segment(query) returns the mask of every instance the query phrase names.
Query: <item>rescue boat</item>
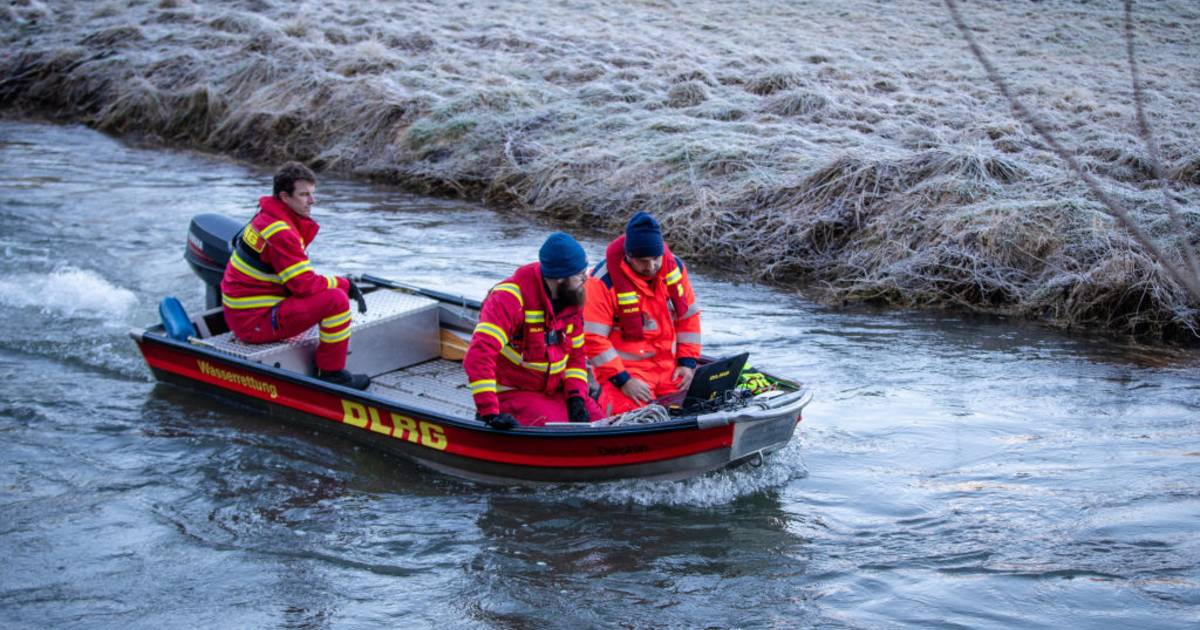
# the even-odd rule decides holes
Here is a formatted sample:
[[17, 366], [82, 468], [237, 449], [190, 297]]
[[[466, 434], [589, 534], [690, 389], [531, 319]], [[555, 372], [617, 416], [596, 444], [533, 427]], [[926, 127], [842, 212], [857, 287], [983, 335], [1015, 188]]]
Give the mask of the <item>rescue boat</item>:
[[206, 311], [188, 316], [175, 300], [163, 300], [161, 323], [129, 332], [157, 380], [215, 394], [271, 416], [334, 432], [449, 474], [476, 481], [503, 484], [578, 483], [634, 478], [676, 481], [742, 463], [758, 463], [790, 441], [812, 394], [799, 383], [764, 373], [772, 389], [754, 396], [744, 392], [684, 413], [661, 414], [655, 421], [634, 421], [624, 416], [583, 423], [560, 423], [498, 431], [475, 419], [474, 406], [461, 361], [481, 306], [479, 301], [369, 275], [359, 278], [368, 307], [366, 314], [355, 313], [347, 369], [372, 376], [370, 389], [360, 391], [320, 381], [313, 376], [313, 355], [318, 342], [316, 329], [278, 343], [251, 345], [236, 340], [228, 330], [220, 303], [219, 282], [240, 223], [222, 215], [204, 214], [192, 218], [184, 258], [206, 285]]

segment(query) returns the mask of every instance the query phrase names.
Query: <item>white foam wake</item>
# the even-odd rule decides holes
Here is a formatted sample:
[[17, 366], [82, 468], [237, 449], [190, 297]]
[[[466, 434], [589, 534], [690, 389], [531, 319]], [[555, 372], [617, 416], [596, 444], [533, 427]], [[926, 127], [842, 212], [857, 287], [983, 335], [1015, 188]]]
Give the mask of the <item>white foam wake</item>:
[[121, 315], [129, 311], [138, 302], [135, 293], [112, 284], [94, 272], [66, 266], [49, 273], [35, 273], [15, 274], [0, 276], [0, 304], [13, 307], [36, 307], [47, 313], [54, 312], [70, 316], [78, 314]]
[[729, 504], [742, 497], [781, 487], [794, 479], [806, 476], [807, 470], [803, 463], [799, 445], [794, 442], [767, 458], [768, 462], [760, 468], [748, 465], [732, 470], [724, 470], [681, 482], [654, 482], [639, 480], [630, 480], [599, 484], [575, 489], [583, 498], [606, 503], [620, 504], [707, 507]]

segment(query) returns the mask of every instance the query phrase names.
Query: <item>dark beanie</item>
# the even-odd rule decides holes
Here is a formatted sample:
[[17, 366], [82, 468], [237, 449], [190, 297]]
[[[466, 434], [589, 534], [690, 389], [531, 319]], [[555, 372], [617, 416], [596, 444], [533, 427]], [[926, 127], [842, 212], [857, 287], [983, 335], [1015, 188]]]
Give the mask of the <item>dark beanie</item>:
[[626, 227], [625, 238], [625, 250], [628, 255], [633, 258], [655, 257], [663, 255], [664, 247], [660, 224], [652, 216], [645, 212], [639, 212], [631, 218]]
[[556, 279], [565, 278], [579, 273], [587, 268], [587, 258], [583, 249], [577, 241], [568, 234], [561, 232], [555, 232], [549, 236], [539, 250], [539, 260], [543, 277], [549, 279]]

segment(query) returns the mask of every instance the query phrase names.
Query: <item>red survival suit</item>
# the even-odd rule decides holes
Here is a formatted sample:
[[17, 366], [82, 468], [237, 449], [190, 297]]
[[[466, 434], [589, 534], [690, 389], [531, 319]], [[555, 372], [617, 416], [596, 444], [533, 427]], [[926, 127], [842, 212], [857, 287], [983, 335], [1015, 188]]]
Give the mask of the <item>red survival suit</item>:
[[587, 395], [588, 386], [582, 316], [579, 307], [567, 306], [559, 313], [554, 312], [543, 282], [540, 263], [534, 262], [521, 267], [509, 278], [495, 286], [484, 300], [479, 320], [464, 359], [464, 366], [479, 416], [509, 412], [523, 426], [540, 426], [548, 422], [568, 422], [567, 397], [582, 396], [593, 420], [600, 417], [599, 409]]
[[282, 202], [270, 195], [259, 199], [260, 210], [235, 240], [234, 251], [226, 267], [221, 286], [225, 319], [235, 336], [246, 343], [267, 343], [295, 336], [319, 324], [319, 343], [315, 359], [316, 367], [323, 372], [333, 372], [345, 368], [351, 321], [348, 280], [331, 275], [318, 275], [313, 269], [305, 250], [319, 232], [319, 225], [312, 219], [298, 215]]
[[596, 267], [586, 284], [587, 296], [584, 312], [587, 356], [596, 378], [601, 385], [600, 406], [609, 415], [623, 413], [642, 405], [621, 393], [620, 387], [633, 376], [645, 382], [656, 398], [673, 393], [679, 388], [670, 381], [677, 365], [695, 367], [701, 352], [701, 318], [693, 289], [682, 261], [664, 247], [663, 264], [657, 275], [649, 281], [635, 273], [624, 260], [624, 236], [611, 243], [606, 252], [606, 260]]

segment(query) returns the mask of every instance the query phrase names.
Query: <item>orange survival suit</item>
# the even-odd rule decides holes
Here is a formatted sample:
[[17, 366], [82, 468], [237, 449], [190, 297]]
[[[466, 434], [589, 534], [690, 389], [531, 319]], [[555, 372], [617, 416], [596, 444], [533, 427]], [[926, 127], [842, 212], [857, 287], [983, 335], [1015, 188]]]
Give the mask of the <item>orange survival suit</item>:
[[678, 389], [670, 380], [677, 365], [694, 368], [701, 353], [701, 323], [700, 312], [686, 269], [681, 260], [664, 247], [662, 266], [654, 278], [646, 279], [633, 272], [624, 259], [624, 235], [609, 244], [605, 261], [596, 266], [587, 282], [587, 297], [584, 310], [584, 328], [588, 361], [601, 387], [600, 406], [608, 414], [624, 413], [642, 405], [622, 394], [620, 387], [634, 376], [648, 384], [656, 398], [672, 393]]
[[316, 367], [323, 372], [335, 372], [345, 367], [351, 321], [349, 302], [349, 280], [331, 275], [318, 275], [313, 269], [305, 251], [319, 232], [319, 226], [312, 218], [299, 216], [274, 196], [264, 196], [259, 201], [259, 211], [236, 238], [234, 251], [226, 267], [221, 286], [225, 319], [235, 337], [249, 343], [267, 343], [295, 336], [319, 323], [319, 343], [315, 359]]
[[464, 360], [464, 366], [479, 416], [509, 412], [523, 426], [539, 426], [549, 422], [565, 422], [568, 418], [566, 399], [573, 396], [587, 397], [588, 383], [582, 318], [578, 306], [568, 306], [555, 313], [543, 283], [540, 262], [523, 265], [509, 278], [493, 287], [483, 302], [481, 313]]

